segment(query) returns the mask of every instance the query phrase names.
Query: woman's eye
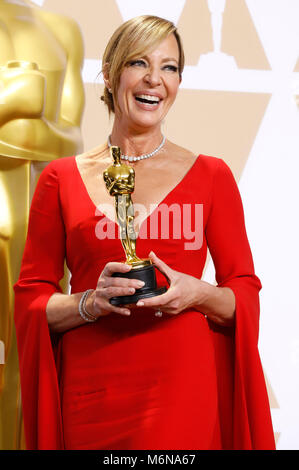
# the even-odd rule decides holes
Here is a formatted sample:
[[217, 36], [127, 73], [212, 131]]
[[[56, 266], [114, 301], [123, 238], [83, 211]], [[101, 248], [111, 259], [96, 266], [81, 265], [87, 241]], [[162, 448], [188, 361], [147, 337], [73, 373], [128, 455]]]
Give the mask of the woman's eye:
[[[128, 63], [128, 66], [147, 67], [147, 65], [148, 65], [146, 61], [142, 59], [135, 59], [137, 60], [133, 60]], [[162, 67], [163, 71], [164, 70], [176, 73], [178, 72], [178, 66], [171, 64], [167, 64]]]
[[134, 65], [141, 66], [146, 66], [146, 65], [145, 61], [144, 61], [140, 59], [136, 60], [134, 60], [130, 62], [129, 63], [130, 66], [136, 66]]
[[174, 72], [178, 72], [178, 67], [174, 65], [165, 65], [164, 69], [165, 68], [167, 70]]

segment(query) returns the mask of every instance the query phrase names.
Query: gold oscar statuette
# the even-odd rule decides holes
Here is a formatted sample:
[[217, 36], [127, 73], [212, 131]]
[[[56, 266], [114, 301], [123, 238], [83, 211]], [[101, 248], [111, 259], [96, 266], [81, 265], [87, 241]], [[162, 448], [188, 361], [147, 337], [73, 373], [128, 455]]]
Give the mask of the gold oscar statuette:
[[162, 294], [167, 290], [165, 286], [157, 287], [155, 266], [150, 259], [140, 259], [136, 253], [136, 234], [134, 228], [134, 209], [131, 194], [133, 193], [135, 184], [135, 172], [133, 168], [128, 165], [121, 162], [121, 151], [119, 147], [111, 145], [110, 150], [113, 161], [113, 165], [109, 166], [103, 173], [103, 177], [108, 193], [115, 198], [115, 204], [116, 216], [119, 227], [121, 241], [125, 252], [126, 258], [125, 262], [133, 267], [128, 273], [114, 273], [113, 276], [132, 278], [144, 281], [145, 285], [141, 288], [136, 290], [135, 294], [126, 296], [112, 297], [109, 302], [114, 305], [122, 305], [135, 304], [139, 299], [156, 296]]

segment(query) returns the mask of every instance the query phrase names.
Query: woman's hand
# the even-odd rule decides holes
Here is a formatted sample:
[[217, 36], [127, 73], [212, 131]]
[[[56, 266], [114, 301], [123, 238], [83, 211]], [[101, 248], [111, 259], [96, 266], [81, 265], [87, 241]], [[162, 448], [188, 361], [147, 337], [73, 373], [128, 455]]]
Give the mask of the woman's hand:
[[149, 257], [156, 266], [167, 278], [170, 286], [166, 293], [158, 296], [140, 300], [136, 303], [137, 307], [141, 306], [163, 311], [163, 312], [174, 315], [179, 313], [204, 301], [205, 301], [207, 293], [206, 290], [206, 283], [192, 276], [174, 270], [161, 260], [151, 251]]
[[111, 313], [117, 313], [123, 315], [130, 315], [130, 310], [126, 307], [118, 307], [110, 304], [110, 298], [117, 296], [125, 296], [134, 294], [137, 289], [144, 286], [144, 282], [136, 279], [123, 278], [119, 277], [111, 277], [114, 272], [125, 273], [131, 271], [131, 266], [127, 264], [115, 262], [107, 263], [98, 279], [97, 286], [94, 292], [87, 298], [86, 307], [87, 311], [96, 317], [105, 316]]
[[159, 296], [141, 300], [137, 302], [137, 307], [147, 307], [174, 315], [178, 314], [184, 310], [191, 308], [199, 311], [213, 321], [223, 326], [231, 326], [234, 324], [235, 312], [235, 296], [233, 291], [227, 287], [217, 287], [192, 276], [173, 270], [153, 253], [151, 252], [149, 256], [157, 267], [168, 279], [170, 286], [166, 293]]

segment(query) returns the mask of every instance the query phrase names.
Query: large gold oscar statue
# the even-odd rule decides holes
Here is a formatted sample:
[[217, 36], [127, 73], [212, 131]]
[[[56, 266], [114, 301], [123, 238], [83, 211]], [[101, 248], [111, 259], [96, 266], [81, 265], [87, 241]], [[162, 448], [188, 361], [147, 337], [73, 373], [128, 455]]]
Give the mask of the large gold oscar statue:
[[82, 151], [82, 141], [80, 128], [84, 103], [84, 94], [81, 73], [83, 58], [83, 43], [79, 28], [72, 20], [43, 10], [20, 0], [0, 0], [0, 340], [5, 352], [5, 363], [0, 366], [0, 449], [15, 449], [24, 448], [22, 433], [22, 420], [17, 352], [13, 321], [13, 284], [17, 281], [26, 237], [28, 216], [31, 198], [41, 171], [48, 162], [63, 156], [72, 155]]

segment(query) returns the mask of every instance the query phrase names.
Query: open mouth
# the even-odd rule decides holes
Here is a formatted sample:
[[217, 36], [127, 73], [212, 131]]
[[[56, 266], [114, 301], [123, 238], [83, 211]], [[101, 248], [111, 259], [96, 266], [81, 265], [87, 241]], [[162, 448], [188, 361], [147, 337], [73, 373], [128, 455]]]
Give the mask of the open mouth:
[[161, 100], [160, 99], [160, 98], [156, 96], [141, 94], [143, 95], [136, 95], [135, 98], [138, 101], [142, 103], [148, 104], [153, 106], [157, 106]]

